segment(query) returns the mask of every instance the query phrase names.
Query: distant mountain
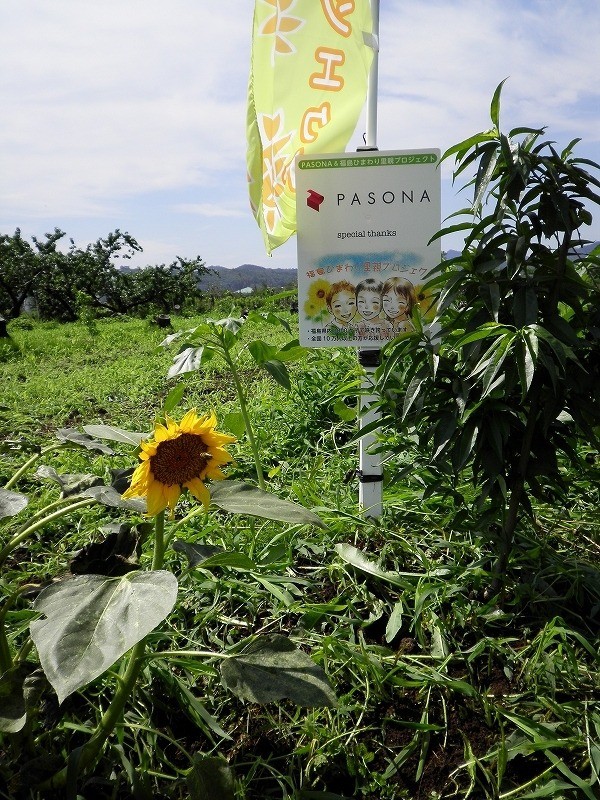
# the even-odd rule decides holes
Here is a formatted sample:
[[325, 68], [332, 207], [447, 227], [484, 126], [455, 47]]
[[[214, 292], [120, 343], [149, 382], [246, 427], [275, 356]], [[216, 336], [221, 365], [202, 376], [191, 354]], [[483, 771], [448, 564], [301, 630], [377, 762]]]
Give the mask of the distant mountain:
[[244, 264], [235, 268], [227, 268], [216, 265], [207, 266], [211, 272], [202, 276], [199, 282], [199, 288], [204, 291], [214, 290], [219, 291], [237, 291], [250, 287], [254, 289], [259, 289], [264, 287], [275, 288], [285, 288], [297, 285], [297, 269], [275, 268], [271, 269], [251, 264]]
[[[588, 244], [573, 248], [570, 252], [570, 256], [585, 256], [600, 245], [600, 242], [596, 241]], [[445, 252], [445, 258], [448, 260], [455, 258], [461, 254], [461, 251], [450, 249]]]

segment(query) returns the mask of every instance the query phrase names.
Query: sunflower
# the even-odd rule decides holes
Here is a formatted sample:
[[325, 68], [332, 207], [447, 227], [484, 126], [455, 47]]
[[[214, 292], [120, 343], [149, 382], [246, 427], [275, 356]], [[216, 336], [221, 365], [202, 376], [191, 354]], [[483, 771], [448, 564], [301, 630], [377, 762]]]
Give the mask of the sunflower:
[[423, 290], [422, 285], [415, 285], [415, 293], [416, 299], [425, 320], [429, 322], [434, 318], [437, 310], [437, 296], [429, 289]]
[[225, 477], [219, 468], [232, 460], [229, 454], [222, 446], [235, 441], [234, 437], [216, 432], [216, 418], [213, 412], [200, 418], [193, 409], [188, 411], [179, 423], [167, 417], [166, 424], [156, 423], [153, 438], [141, 443], [140, 463], [133, 475], [129, 489], [123, 494], [123, 498], [145, 497], [147, 502], [147, 514], [154, 517], [168, 507], [173, 511], [183, 487], [207, 507], [211, 496], [204, 483], [205, 479], [221, 479]]
[[326, 301], [327, 294], [332, 285], [326, 279], [318, 279], [310, 285], [307, 294], [307, 298], [304, 307], [306, 317], [315, 321], [320, 321], [328, 316], [327, 302]]

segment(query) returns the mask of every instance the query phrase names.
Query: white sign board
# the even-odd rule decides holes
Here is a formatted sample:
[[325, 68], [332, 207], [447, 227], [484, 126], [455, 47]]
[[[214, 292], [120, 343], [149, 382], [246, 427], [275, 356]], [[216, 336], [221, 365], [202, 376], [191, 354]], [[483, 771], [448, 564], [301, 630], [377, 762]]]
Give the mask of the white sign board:
[[434, 315], [431, 303], [421, 290], [425, 275], [441, 260], [440, 240], [427, 244], [441, 225], [441, 185], [439, 165], [440, 151], [433, 149], [397, 151], [367, 151], [352, 153], [299, 156], [296, 161], [297, 231], [300, 339], [303, 345], [315, 347], [340, 345], [375, 348], [412, 329], [411, 314], [415, 304], [419, 304], [427, 319]]

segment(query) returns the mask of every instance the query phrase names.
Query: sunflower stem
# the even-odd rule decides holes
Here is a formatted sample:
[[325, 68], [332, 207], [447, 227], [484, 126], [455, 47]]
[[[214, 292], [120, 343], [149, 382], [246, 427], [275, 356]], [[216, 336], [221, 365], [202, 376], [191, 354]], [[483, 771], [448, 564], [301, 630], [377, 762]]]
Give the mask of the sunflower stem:
[[164, 510], [155, 516], [155, 527], [154, 548], [152, 564], [152, 570], [158, 570], [162, 569], [164, 563], [165, 545], [165, 513]]
[[13, 536], [0, 551], [0, 565], [3, 563], [13, 550], [17, 548], [23, 541], [45, 525], [73, 511], [92, 505], [97, 502], [95, 498], [88, 498], [78, 501], [68, 506], [61, 508], [30, 525]]
[[[132, 648], [124, 675], [120, 682], [111, 702], [99, 722], [92, 736], [83, 747], [77, 767], [77, 775], [83, 773], [95, 764], [99, 757], [105, 743], [113, 731], [122, 715], [125, 705], [133, 690], [140, 672], [144, 664], [143, 656], [146, 644], [146, 637]], [[67, 779], [67, 766], [36, 788], [40, 790], [50, 789], [54, 790], [65, 786]]]
[[250, 446], [253, 454], [257, 475], [258, 484], [261, 491], [266, 489], [263, 469], [259, 451], [247, 407], [246, 398], [238, 372], [234, 362], [227, 353], [225, 358], [230, 368], [236, 391]]
[[[146, 646], [146, 636], [134, 646], [130, 652], [123, 677], [119, 679], [114, 696], [91, 737], [83, 747], [77, 767], [77, 775], [83, 773], [95, 764], [99, 757], [103, 747], [118, 723], [122, 715], [127, 702], [133, 692], [140, 673], [144, 665], [144, 654]], [[152, 570], [157, 570], [162, 568], [164, 562], [165, 544], [164, 528], [165, 512], [161, 511], [155, 518], [155, 532]], [[38, 788], [42, 790], [49, 789], [56, 789], [64, 786], [67, 779], [67, 768], [65, 767]]]
[[12, 488], [20, 478], [24, 474], [45, 454], [55, 449], [59, 449], [64, 445], [60, 444], [53, 444], [39, 450], [39, 452], [34, 453], [17, 471], [5, 485], [4, 487], [7, 491]]

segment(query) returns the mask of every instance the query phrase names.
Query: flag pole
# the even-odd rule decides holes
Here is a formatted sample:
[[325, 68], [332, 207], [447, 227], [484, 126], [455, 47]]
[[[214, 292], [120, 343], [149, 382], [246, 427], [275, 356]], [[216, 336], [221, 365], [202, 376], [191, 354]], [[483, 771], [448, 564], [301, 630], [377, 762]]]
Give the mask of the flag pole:
[[[366, 518], [379, 519], [383, 514], [382, 497], [383, 476], [380, 453], [369, 452], [376, 442], [376, 436], [372, 431], [359, 439], [359, 504], [362, 515]], [[373, 57], [368, 80], [367, 97], [365, 146], [357, 150], [377, 150], [377, 105], [378, 83], [379, 29], [379, 0], [371, 0], [372, 24], [372, 33], [370, 37], [365, 37], [365, 43], [373, 48]], [[377, 398], [368, 391], [373, 388], [375, 371], [380, 362], [380, 348], [359, 348], [358, 359], [365, 372], [362, 383], [359, 424], [359, 431], [380, 419], [380, 413], [372, 408]]]
[[377, 117], [378, 83], [379, 41], [379, 0], [371, 0], [372, 24], [372, 34], [365, 43], [369, 45], [373, 51], [373, 59], [372, 59], [367, 88], [367, 99], [366, 103], [367, 107], [365, 143], [366, 148], [377, 150]]

